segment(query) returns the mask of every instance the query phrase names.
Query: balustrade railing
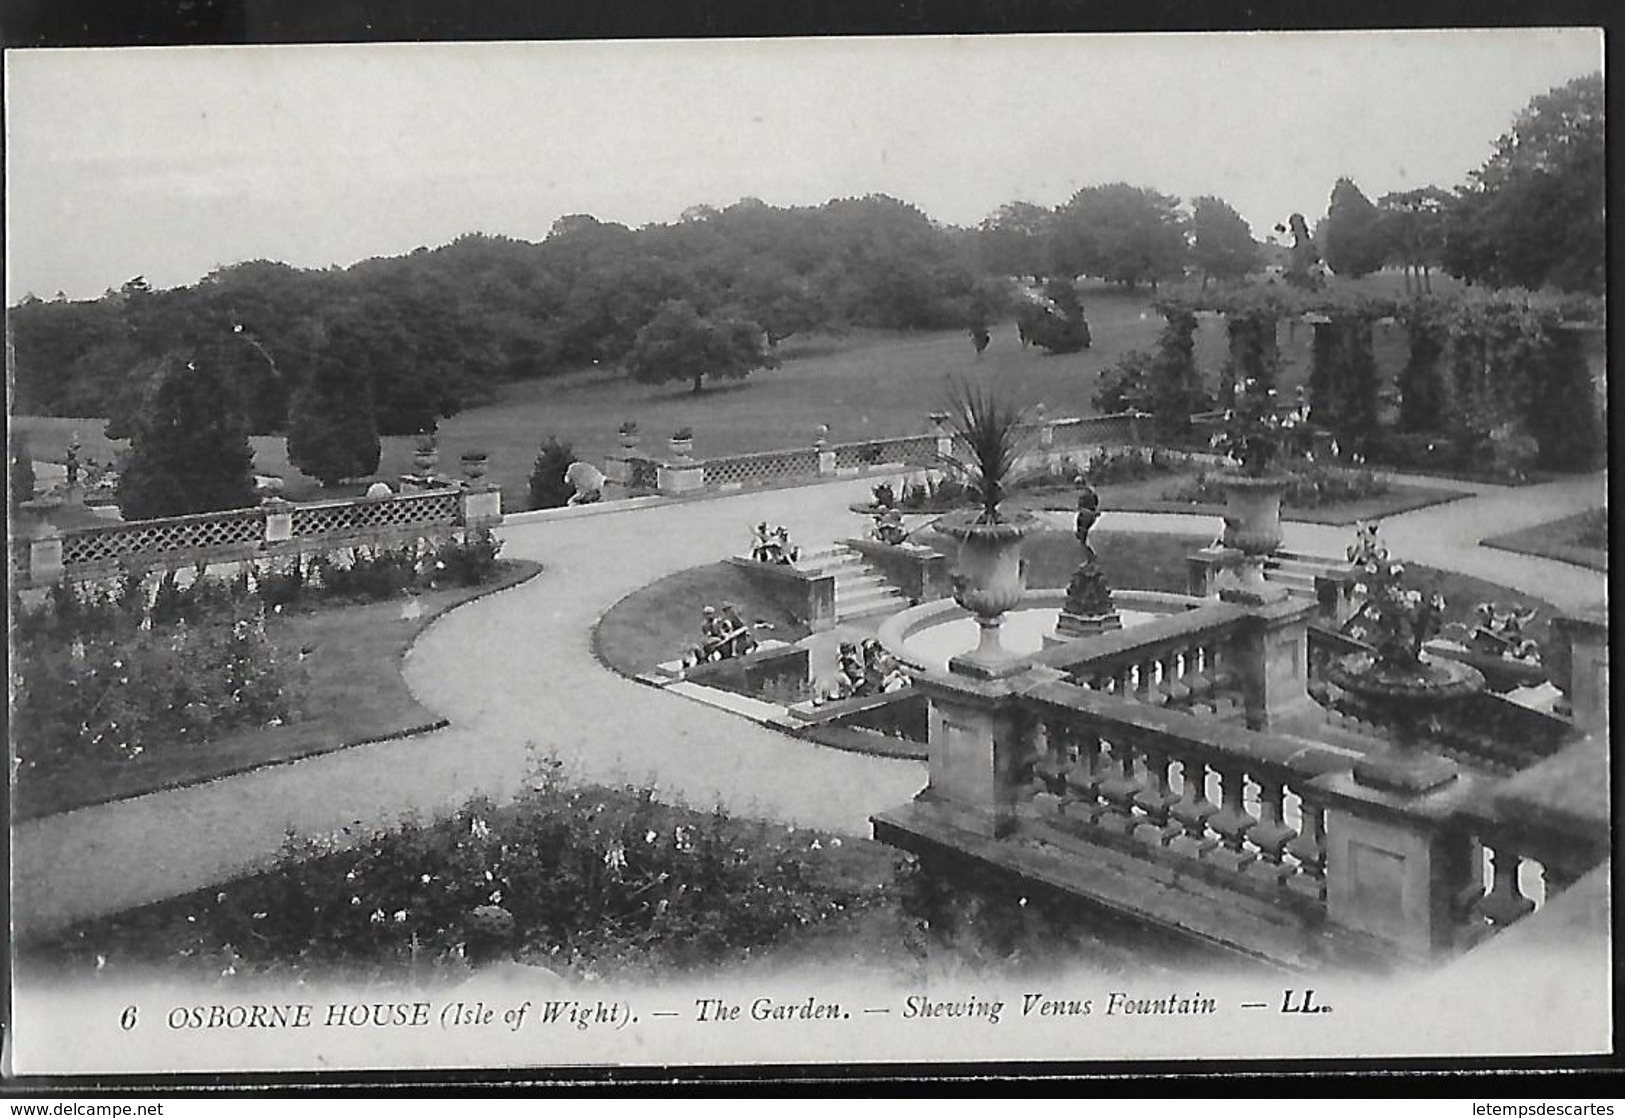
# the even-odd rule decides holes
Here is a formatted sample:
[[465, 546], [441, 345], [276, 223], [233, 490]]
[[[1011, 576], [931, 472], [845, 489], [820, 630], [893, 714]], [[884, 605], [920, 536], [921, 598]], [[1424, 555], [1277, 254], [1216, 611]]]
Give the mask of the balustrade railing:
[[121, 522], [69, 530], [62, 533], [62, 564], [65, 569], [104, 567], [124, 563], [153, 561], [168, 553], [183, 552], [205, 555], [224, 549], [258, 544], [264, 536], [264, 514], [258, 507], [178, 517]]
[[1072, 681], [1095, 691], [1136, 700], [1148, 705], [1223, 716], [1240, 710], [1243, 704], [1239, 668], [1229, 648], [1247, 612], [1238, 606], [1212, 602], [1202, 609], [1173, 614], [1073, 645], [1060, 645], [1035, 655], [1034, 662], [1065, 672]]
[[1327, 855], [1324, 804], [1310, 785], [1314, 778], [1339, 763], [1329, 752], [1298, 740], [1266, 735], [1173, 711], [1148, 709], [1135, 699], [1090, 690], [1071, 683], [1053, 681], [1024, 692], [1034, 720], [1031, 765], [1016, 774], [1018, 796], [1029, 818], [1095, 841], [1185, 865], [1210, 878], [1317, 913], [1325, 904]]
[[819, 453], [815, 447], [736, 455], [724, 458], [707, 459], [704, 463], [704, 484], [708, 487], [719, 487], [732, 485], [769, 485], [816, 476], [819, 470]]

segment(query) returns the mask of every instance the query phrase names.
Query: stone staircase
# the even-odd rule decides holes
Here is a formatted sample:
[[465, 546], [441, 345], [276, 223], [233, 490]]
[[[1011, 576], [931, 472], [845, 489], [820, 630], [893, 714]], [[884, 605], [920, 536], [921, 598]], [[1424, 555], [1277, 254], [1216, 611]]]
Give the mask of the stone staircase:
[[857, 552], [842, 544], [834, 543], [802, 551], [796, 565], [798, 569], [811, 574], [830, 574], [834, 576], [834, 597], [837, 622], [897, 611], [909, 605], [901, 591], [882, 576]]
[[1294, 595], [1311, 598], [1315, 596], [1315, 577], [1328, 571], [1334, 564], [1326, 558], [1282, 551], [1278, 551], [1265, 559], [1265, 581], [1281, 585]]

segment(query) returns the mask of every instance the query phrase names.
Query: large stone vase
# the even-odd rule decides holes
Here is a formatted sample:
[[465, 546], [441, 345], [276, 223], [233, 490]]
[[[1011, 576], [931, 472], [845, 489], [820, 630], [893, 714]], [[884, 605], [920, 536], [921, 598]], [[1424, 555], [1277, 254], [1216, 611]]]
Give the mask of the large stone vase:
[[1003, 647], [999, 633], [1004, 614], [1019, 604], [1025, 592], [1025, 564], [1021, 554], [1022, 541], [1037, 525], [1037, 519], [1023, 512], [1008, 518], [989, 520], [983, 514], [972, 518], [962, 515], [945, 517], [935, 523], [937, 529], [960, 543], [952, 577], [954, 601], [975, 616], [980, 630], [977, 648], [950, 661], [950, 670], [965, 674], [992, 676], [1008, 673], [1016, 663], [1015, 657]]
[[1285, 593], [1280, 588], [1268, 586], [1264, 578], [1264, 558], [1280, 547], [1283, 537], [1280, 514], [1282, 498], [1290, 480], [1280, 476], [1255, 476], [1236, 473], [1222, 476], [1219, 480], [1227, 495], [1223, 545], [1241, 551], [1243, 559], [1230, 584], [1221, 590], [1221, 595], [1251, 602], [1262, 602], [1282, 597]]
[[1457, 777], [1458, 767], [1453, 760], [1429, 751], [1430, 730], [1453, 708], [1484, 689], [1485, 677], [1474, 668], [1458, 661], [1423, 657], [1413, 664], [1394, 665], [1379, 660], [1371, 653], [1361, 652], [1331, 661], [1326, 667], [1326, 678], [1351, 696], [1361, 716], [1391, 729], [1393, 747], [1385, 753], [1367, 755], [1354, 765], [1355, 779], [1368, 786], [1407, 795], [1421, 794], [1448, 784]]

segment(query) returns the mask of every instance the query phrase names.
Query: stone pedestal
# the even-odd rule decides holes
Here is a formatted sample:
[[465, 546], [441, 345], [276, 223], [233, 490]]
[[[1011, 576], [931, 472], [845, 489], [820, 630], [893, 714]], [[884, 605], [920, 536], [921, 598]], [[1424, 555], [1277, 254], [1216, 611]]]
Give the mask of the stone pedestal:
[[821, 448], [818, 452], [818, 470], [820, 476], [833, 476], [837, 471], [835, 451]]
[[1238, 564], [1243, 554], [1237, 549], [1214, 545], [1204, 548], [1187, 556], [1187, 593], [1195, 597], [1216, 597], [1218, 593], [1218, 582], [1223, 572]]
[[293, 504], [283, 499], [272, 497], [263, 502], [262, 506], [265, 512], [264, 533], [264, 543], [270, 545], [287, 542], [292, 539]]
[[1468, 789], [1456, 784], [1431, 795], [1410, 796], [1365, 786], [1347, 773], [1333, 773], [1316, 779], [1315, 786], [1327, 794], [1327, 916], [1331, 922], [1389, 943], [1401, 956], [1420, 962], [1452, 947], [1455, 935], [1454, 897], [1478, 879], [1474, 844], [1465, 830], [1449, 825]]
[[461, 522], [465, 528], [478, 528], [491, 527], [500, 523], [502, 518], [500, 489], [494, 486], [479, 484], [466, 485], [461, 494]]
[[691, 461], [675, 461], [661, 464], [658, 468], [657, 481], [659, 492], [674, 495], [694, 492], [704, 488], [704, 468], [702, 463]]
[[634, 474], [631, 457], [624, 453], [612, 453], [606, 455], [604, 468], [605, 482], [604, 495], [606, 499], [614, 499], [626, 497], [631, 489]]
[[1308, 660], [1308, 622], [1318, 608], [1313, 602], [1286, 599], [1250, 606], [1247, 622], [1240, 627], [1228, 660], [1239, 668], [1244, 695], [1248, 727], [1262, 732], [1303, 711], [1313, 702], [1307, 692]]
[[1554, 642], [1563, 648], [1564, 653], [1555, 658], [1558, 664], [1567, 663], [1561, 678], [1554, 671], [1554, 682], [1568, 695], [1575, 727], [1586, 733], [1606, 733], [1609, 726], [1609, 665], [1608, 618], [1604, 608], [1582, 613], [1553, 617], [1551, 626]]
[[1017, 778], [1028, 760], [1031, 746], [1017, 696], [1032, 671], [1023, 666], [998, 678], [979, 678], [964, 671], [959, 658], [946, 674], [930, 673], [916, 678], [915, 687], [929, 699], [929, 781], [920, 798], [948, 802], [971, 811], [967, 818], [973, 831], [997, 839], [1016, 829]]
[[1083, 638], [1119, 630], [1122, 626], [1121, 618], [1115, 611], [1109, 614], [1088, 616], [1071, 613], [1063, 609], [1058, 617], [1054, 634], [1045, 634], [1044, 642], [1046, 648]]

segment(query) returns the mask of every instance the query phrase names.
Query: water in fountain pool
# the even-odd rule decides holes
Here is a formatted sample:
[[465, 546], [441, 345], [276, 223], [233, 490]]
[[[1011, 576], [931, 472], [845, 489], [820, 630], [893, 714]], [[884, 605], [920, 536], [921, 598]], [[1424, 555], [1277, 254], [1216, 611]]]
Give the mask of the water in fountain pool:
[[[975, 648], [980, 637], [976, 620], [968, 614], [960, 614], [909, 635], [903, 644], [912, 656], [944, 671], [950, 658]], [[1059, 613], [1058, 607], [1016, 609], [1005, 614], [1001, 632], [1001, 644], [1015, 655], [1031, 655], [1042, 650], [1045, 635], [1053, 633]], [[1119, 615], [1125, 628], [1153, 620], [1159, 614], [1121, 609]]]

